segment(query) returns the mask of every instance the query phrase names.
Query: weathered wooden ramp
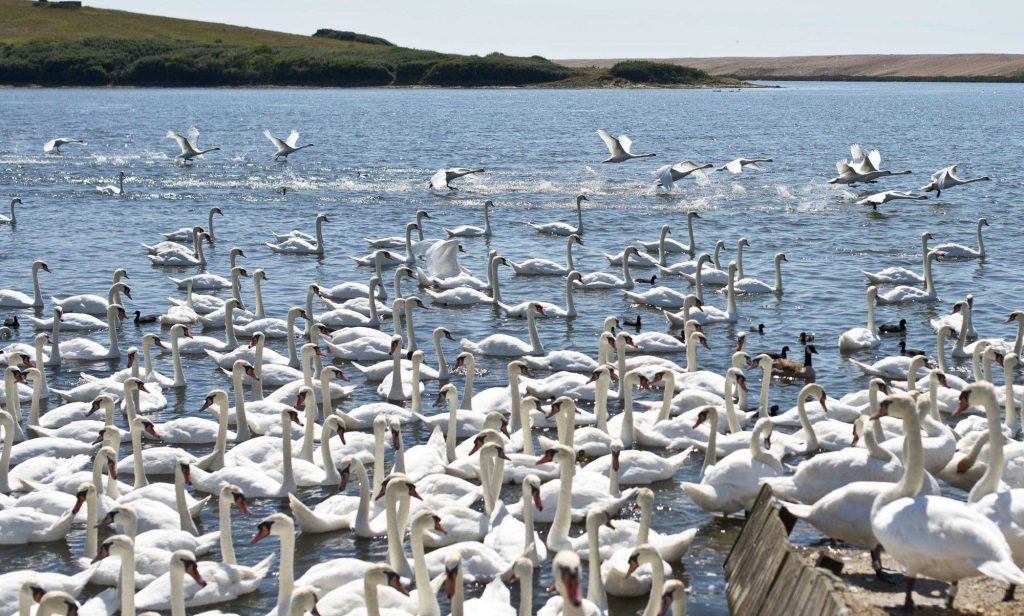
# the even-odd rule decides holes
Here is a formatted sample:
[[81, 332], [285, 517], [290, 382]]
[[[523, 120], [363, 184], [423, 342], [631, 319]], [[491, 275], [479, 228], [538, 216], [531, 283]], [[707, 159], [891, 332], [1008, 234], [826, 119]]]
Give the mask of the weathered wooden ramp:
[[727, 583], [727, 599], [732, 614], [736, 616], [835, 616], [851, 613], [835, 593], [837, 579], [824, 570], [806, 564], [788, 542], [789, 531], [778, 514], [770, 487], [764, 486], [744, 526], [724, 564]]

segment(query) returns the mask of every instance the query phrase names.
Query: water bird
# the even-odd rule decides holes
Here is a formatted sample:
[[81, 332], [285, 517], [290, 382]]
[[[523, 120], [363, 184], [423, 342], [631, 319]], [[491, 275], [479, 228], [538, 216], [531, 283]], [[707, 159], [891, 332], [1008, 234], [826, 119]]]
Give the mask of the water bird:
[[428, 182], [428, 187], [437, 190], [447, 189], [450, 190], [459, 190], [450, 184], [451, 182], [462, 177], [474, 174], [485, 173], [486, 169], [456, 168], [448, 168], [446, 169], [440, 169], [433, 174]]
[[990, 176], [983, 176], [967, 179], [962, 179], [957, 176], [957, 169], [958, 165], [953, 165], [942, 169], [932, 174], [930, 182], [920, 189], [926, 192], [936, 191], [936, 197], [941, 196], [942, 190], [981, 181], [990, 181]]
[[665, 165], [657, 169], [654, 174], [658, 179], [655, 185], [670, 191], [674, 188], [674, 183], [679, 181], [697, 171], [714, 167], [714, 165], [709, 163], [703, 165], [699, 165], [691, 161], [687, 160], [673, 165]]
[[638, 158], [655, 157], [656, 153], [633, 154], [630, 150], [632, 142], [627, 136], [623, 135], [617, 137], [613, 137], [603, 129], [597, 129], [596, 133], [604, 142], [610, 153], [610, 157], [602, 162], [605, 163], [621, 163], [633, 159]]
[[273, 135], [269, 129], [264, 129], [263, 133], [277, 149], [273, 157], [275, 161], [282, 157], [287, 160], [287, 156], [301, 150], [315, 145], [311, 143], [299, 146], [297, 144], [299, 137], [298, 130], [292, 129], [286, 140], [282, 140]]
[[16, 225], [17, 220], [16, 219], [15, 206], [23, 204], [21, 199], [17, 197], [11, 199], [10, 206], [10, 217], [0, 215], [0, 224], [8, 224], [13, 226]]
[[770, 158], [752, 159], [742, 158], [738, 158], [727, 163], [717, 168], [717, 171], [728, 171], [734, 174], [739, 174], [743, 172], [744, 168], [759, 170], [761, 169], [758, 163], [764, 163], [775, 162]]
[[166, 137], [176, 141], [181, 151], [177, 158], [181, 159], [184, 164], [189, 164], [190, 161], [212, 151], [219, 151], [220, 147], [216, 147], [200, 150], [198, 140], [200, 133], [197, 127], [193, 126], [188, 130], [187, 138], [172, 130], [168, 130]]
[[574, 235], [583, 236], [582, 205], [582, 201], [589, 201], [588, 197], [582, 193], [576, 197], [577, 226], [574, 227], [567, 223], [559, 222], [540, 224], [528, 222], [526, 224], [541, 233], [550, 235], [569, 236]]
[[115, 196], [124, 195], [125, 193], [123, 185], [126, 174], [121, 170], [118, 175], [118, 182], [117, 186], [111, 185], [96, 186], [96, 190], [103, 194]]
[[65, 145], [72, 144], [87, 145], [87, 142], [81, 139], [64, 137], [65, 138], [56, 138], [45, 143], [42, 150], [47, 153], [52, 152], [60, 153], [60, 148]]

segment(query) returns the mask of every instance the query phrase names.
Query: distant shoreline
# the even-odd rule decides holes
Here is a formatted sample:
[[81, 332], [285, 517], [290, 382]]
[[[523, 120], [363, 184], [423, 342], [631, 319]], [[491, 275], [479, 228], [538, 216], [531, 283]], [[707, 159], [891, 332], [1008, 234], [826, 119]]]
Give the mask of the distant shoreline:
[[[689, 66], [721, 76], [744, 80], [777, 81], [839, 81], [1013, 83], [1024, 82], [1024, 54], [1003, 54], [978, 53], [974, 54], [915, 54], [766, 57], [662, 58], [651, 61]], [[565, 59], [554, 61], [571, 68], [593, 67], [598, 68], [614, 64], [622, 59]]]

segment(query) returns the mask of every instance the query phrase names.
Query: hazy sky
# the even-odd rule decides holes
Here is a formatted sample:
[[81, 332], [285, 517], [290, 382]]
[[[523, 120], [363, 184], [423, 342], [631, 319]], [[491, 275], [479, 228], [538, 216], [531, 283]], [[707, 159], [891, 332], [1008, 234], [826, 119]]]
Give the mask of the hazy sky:
[[449, 52], [485, 54], [494, 51], [519, 55], [538, 54], [553, 58], [654, 57], [879, 53], [950, 53], [983, 52], [1023, 53], [1024, 0], [865, 0], [838, 2], [823, 0], [735, 0], [729, 1], [633, 0], [85, 0], [88, 5], [308, 34], [323, 26], [382, 36], [399, 45]]

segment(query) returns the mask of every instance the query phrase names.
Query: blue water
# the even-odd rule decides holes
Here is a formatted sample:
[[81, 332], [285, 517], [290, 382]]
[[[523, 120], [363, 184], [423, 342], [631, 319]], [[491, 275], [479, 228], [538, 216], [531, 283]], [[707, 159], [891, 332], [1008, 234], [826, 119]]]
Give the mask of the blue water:
[[[266, 89], [246, 90], [0, 89], [0, 194], [22, 197], [17, 228], [0, 227], [0, 287], [31, 291], [30, 262], [43, 258], [54, 272], [42, 275], [43, 296], [106, 292], [113, 269], [127, 267], [134, 298], [128, 308], [157, 314], [178, 294], [162, 269], [151, 267], [137, 244], [161, 239], [159, 233], [204, 222], [210, 206], [223, 208], [207, 271], [227, 275], [227, 250], [237, 245], [248, 253], [243, 265], [268, 271], [263, 290], [269, 316], [280, 316], [303, 300], [307, 284], [367, 280], [369, 273], [348, 258], [370, 252], [361, 238], [399, 234], [420, 207], [431, 212], [426, 235], [439, 236], [442, 227], [482, 223], [482, 200], [493, 199], [493, 238], [468, 240], [462, 263], [482, 277], [490, 248], [514, 260], [536, 256], [563, 259], [564, 240], [537, 236], [522, 222], [574, 221], [573, 196], [587, 193], [585, 246], [576, 247], [577, 268], [584, 272], [610, 269], [601, 252], [619, 252], [630, 240], [655, 240], [661, 224], [671, 223], [676, 238], [685, 241], [685, 212], [698, 210], [697, 247], [711, 252], [716, 240], [725, 239], [724, 266], [740, 237], [750, 238], [744, 261], [747, 274], [771, 281], [773, 254], [785, 251], [784, 295], [739, 298], [740, 324], [709, 327], [710, 351], [700, 351], [701, 367], [725, 371], [737, 333], [764, 322], [765, 336], [750, 335], [751, 351], [796, 347], [798, 331], [817, 332], [817, 378], [834, 398], [866, 386], [866, 379], [838, 354], [835, 342], [841, 331], [864, 324], [864, 282], [860, 271], [899, 265], [920, 269], [919, 234], [974, 246], [977, 217], [988, 217], [986, 262], [940, 263], [935, 274], [940, 303], [879, 308], [878, 322], [909, 321], [908, 347], [934, 348], [929, 320], [971, 291], [975, 296], [975, 323], [982, 336], [1011, 337], [1015, 330], [1000, 324], [1021, 300], [1018, 206], [1024, 195], [1019, 169], [1023, 87], [1016, 84], [785, 83], [782, 88], [735, 91], [358, 90]], [[699, 538], [680, 570], [693, 590], [688, 604], [693, 614], [727, 614], [721, 563], [740, 526], [721, 523], [695, 507], [673, 481], [659, 486], [655, 529], [671, 531], [698, 526]], [[657, 312], [630, 308], [619, 291], [576, 294], [580, 319], [541, 322], [540, 337], [548, 350], [573, 346], [591, 353], [604, 316], [641, 313], [649, 330], [665, 327]], [[524, 323], [495, 318], [492, 309], [432, 309], [416, 315], [420, 344], [433, 362], [428, 333], [438, 324], [448, 326], [456, 337], [479, 339], [496, 331], [525, 336]], [[939, 199], [888, 204], [876, 215], [853, 201], [876, 190], [920, 188], [934, 170], [959, 162], [961, 175], [992, 175], [993, 181], [950, 190]], [[852, 142], [881, 150], [885, 168], [915, 170], [913, 175], [883, 179], [869, 191], [825, 184]], [[741, 156], [775, 158], [763, 171], [687, 178], [669, 195], [653, 190], [653, 168], [686, 159], [722, 163]], [[84, 529], [76, 527], [65, 543], [0, 549], [4, 569], [30, 567], [74, 571]], [[274, 256], [263, 245], [271, 230], [308, 229], [317, 211], [330, 213], [324, 258]], [[386, 557], [385, 541], [364, 542], [341, 534], [299, 538], [296, 572], [323, 559], [345, 555]], [[167, 394], [173, 403], [157, 420], [196, 413], [209, 390], [230, 385], [208, 362], [186, 359], [187, 389]], [[508, 303], [534, 298], [562, 303], [561, 279], [519, 278], [501, 272], [502, 294]], [[259, 500], [250, 519], [236, 518], [234, 533], [240, 563], [253, 563], [278, 547], [275, 541], [247, 544], [258, 520], [282, 505]], [[169, 129], [183, 131], [199, 125], [202, 145], [223, 148], [188, 169], [173, 164], [177, 146], [163, 135]], [[606, 152], [594, 128], [631, 136], [636, 151], [656, 151], [657, 159], [602, 166]], [[482, 166], [489, 171], [448, 194], [429, 192], [425, 180], [441, 166]], [[273, 163], [263, 127], [283, 136], [294, 126], [315, 146], [285, 163]], [[267, 578], [258, 592], [223, 608], [245, 614], [264, 613], [274, 605], [277, 580]], [[71, 387], [82, 370], [101, 375], [107, 366], [66, 364], [51, 375], [51, 388]], [[502, 383], [505, 362], [479, 358], [478, 389]], [[41, 144], [56, 136], [85, 137], [88, 147], [66, 146], [64, 155], [45, 155]], [[120, 169], [127, 173], [127, 198], [102, 197], [93, 187], [114, 182]], [[795, 387], [772, 384], [772, 402], [788, 409], [795, 401]], [[343, 408], [376, 400], [375, 387], [361, 385]], [[867, 360], [897, 353], [895, 338], [856, 358]], [[127, 322], [120, 334], [122, 349], [138, 342], [143, 332]], [[634, 613], [644, 601], [612, 604], [614, 614]], [[695, 480], [699, 458], [678, 474], [675, 480]], [[547, 570], [535, 587], [538, 605], [546, 601]], [[203, 515], [203, 528], [216, 528], [214, 506]], [[301, 499], [313, 503], [326, 494], [303, 489]], [[17, 340], [29, 341], [33, 329], [23, 327]], [[759, 374], [751, 370], [750, 388], [756, 390]], [[663, 283], [683, 290], [680, 279]]]

